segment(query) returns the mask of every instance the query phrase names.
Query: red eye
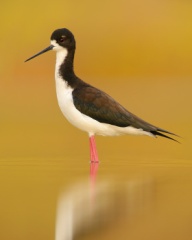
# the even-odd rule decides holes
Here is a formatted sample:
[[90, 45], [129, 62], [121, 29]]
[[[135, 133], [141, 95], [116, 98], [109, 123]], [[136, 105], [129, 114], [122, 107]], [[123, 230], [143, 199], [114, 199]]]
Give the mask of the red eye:
[[63, 36], [59, 39], [60, 42], [64, 42], [66, 38], [67, 37]]

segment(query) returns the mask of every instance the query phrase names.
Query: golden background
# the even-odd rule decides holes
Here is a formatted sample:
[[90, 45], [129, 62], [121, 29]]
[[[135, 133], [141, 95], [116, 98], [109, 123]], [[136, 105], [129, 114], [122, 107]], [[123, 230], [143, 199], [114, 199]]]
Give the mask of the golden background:
[[[76, 180], [88, 176], [89, 166], [89, 159], [88, 138], [86, 134], [76, 129], [68, 123], [62, 115], [57, 104], [54, 77], [55, 53], [49, 52], [24, 64], [24, 60], [48, 46], [51, 33], [56, 29], [66, 27], [74, 33], [77, 44], [77, 49], [75, 57], [75, 71], [79, 77], [111, 95], [130, 111], [151, 123], [181, 136], [179, 144], [163, 139], [157, 139], [142, 137], [125, 136], [118, 138], [96, 137], [101, 164], [99, 171], [100, 176], [105, 176], [109, 173], [114, 177], [122, 176], [126, 179], [130, 174], [149, 175], [160, 181], [171, 178], [174, 188], [168, 180], [168, 185], [172, 191], [165, 189], [163, 196], [171, 195], [173, 199], [183, 195], [181, 212], [182, 220], [187, 225], [191, 221], [185, 213], [192, 212], [191, 206], [192, 194], [189, 190], [192, 182], [191, 176], [192, 158], [191, 144], [192, 102], [192, 3], [188, 1], [158, 1], [146, 0], [90, 1], [86, 0], [78, 1], [19, 1], [2, 1], [0, 18], [1, 26], [0, 53], [0, 97], [1, 107], [0, 130], [0, 180], [1, 198], [0, 211], [1, 239], [53, 239], [54, 231], [55, 202], [57, 198], [57, 193], [61, 186], [68, 186]], [[190, 233], [190, 229], [186, 228], [186, 237]], [[177, 205], [172, 209], [178, 209]]]

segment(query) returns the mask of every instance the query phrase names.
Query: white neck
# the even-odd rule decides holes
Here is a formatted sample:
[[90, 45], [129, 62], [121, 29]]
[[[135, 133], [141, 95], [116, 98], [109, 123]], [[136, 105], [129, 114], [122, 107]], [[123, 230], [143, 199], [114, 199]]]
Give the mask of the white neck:
[[59, 70], [61, 65], [65, 60], [66, 57], [68, 53], [67, 49], [63, 49], [63, 47], [61, 50], [57, 51], [56, 55], [56, 59], [55, 72], [55, 78], [59, 77]]
[[60, 77], [59, 73], [59, 69], [61, 65], [65, 60], [68, 53], [68, 50], [60, 46], [55, 40], [51, 40], [51, 45], [55, 46], [54, 47], [53, 50], [56, 51], [56, 58], [55, 73], [55, 79], [59, 78]]

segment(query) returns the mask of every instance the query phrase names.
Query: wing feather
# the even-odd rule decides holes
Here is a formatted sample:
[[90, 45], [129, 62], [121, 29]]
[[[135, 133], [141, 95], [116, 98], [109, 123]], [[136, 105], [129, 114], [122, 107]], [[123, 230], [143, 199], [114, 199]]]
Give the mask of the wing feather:
[[163, 129], [155, 126], [145, 121], [133, 114], [127, 110], [110, 96], [104, 92], [90, 85], [84, 83], [80, 87], [76, 87], [74, 91], [72, 92], [74, 104], [77, 109], [84, 114], [102, 123], [106, 123], [120, 127], [126, 127], [131, 126], [135, 128], [142, 129], [145, 131], [150, 132], [155, 136], [159, 136], [167, 138], [178, 142], [178, 141], [166, 135], [161, 133], [161, 132], [173, 135], [178, 137], [178, 135]]

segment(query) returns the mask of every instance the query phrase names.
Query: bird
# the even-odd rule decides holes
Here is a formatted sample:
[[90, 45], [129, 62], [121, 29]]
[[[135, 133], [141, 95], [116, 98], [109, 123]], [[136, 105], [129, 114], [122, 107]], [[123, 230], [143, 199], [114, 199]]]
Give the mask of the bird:
[[115, 136], [128, 134], [135, 135], [145, 135], [153, 137], [157, 137], [158, 136], [170, 139], [177, 142], [179, 141], [169, 135], [179, 136], [171, 132], [155, 126], [147, 122], [130, 112], [105, 92], [87, 83], [77, 76], [74, 71], [74, 59], [76, 48], [76, 43], [75, 38], [72, 32], [66, 28], [60, 28], [53, 32], [50, 38], [51, 45], [24, 61], [26, 62], [42, 54], [51, 50], [56, 51], [55, 79], [56, 83], [56, 93], [59, 107], [63, 114], [70, 123], [76, 127], [88, 133], [90, 149], [90, 158], [91, 162], [99, 162], [95, 139], [95, 135], [111, 136]]

